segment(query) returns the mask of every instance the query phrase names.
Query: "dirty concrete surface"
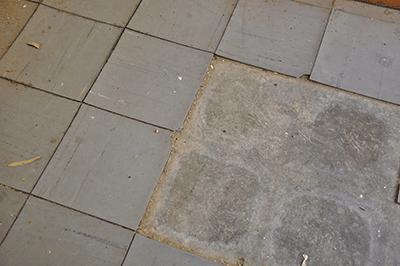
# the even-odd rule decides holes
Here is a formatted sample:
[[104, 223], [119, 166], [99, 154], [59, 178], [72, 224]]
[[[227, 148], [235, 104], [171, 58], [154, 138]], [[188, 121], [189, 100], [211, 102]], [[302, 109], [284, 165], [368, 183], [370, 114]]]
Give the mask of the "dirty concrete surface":
[[140, 233], [163, 242], [182, 248], [227, 265], [240, 265], [242, 260], [247, 265], [300, 265], [303, 252], [309, 256], [308, 265], [397, 265], [400, 261], [398, 250], [400, 246], [400, 230], [397, 225], [400, 221], [400, 206], [395, 204], [395, 195], [399, 179], [399, 149], [400, 109], [396, 106], [343, 92], [302, 79], [296, 79], [218, 58], [213, 61], [189, 116], [181, 132], [173, 136], [173, 152], [157, 187], [144, 219], [139, 228]]

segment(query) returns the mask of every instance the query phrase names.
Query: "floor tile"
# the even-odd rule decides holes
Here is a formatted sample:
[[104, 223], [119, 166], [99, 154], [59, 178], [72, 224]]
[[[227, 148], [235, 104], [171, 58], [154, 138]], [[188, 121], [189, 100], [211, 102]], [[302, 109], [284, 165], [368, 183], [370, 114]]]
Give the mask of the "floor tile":
[[217, 54], [235, 60], [256, 66], [296, 77], [306, 74], [310, 74], [328, 18], [330, 10], [323, 8], [307, 5], [288, 0], [276, 1], [264, 1], [251, 0], [247, 1], [239, 1], [231, 20], [220, 44], [217, 50]]
[[205, 259], [184, 251], [175, 248], [150, 239], [140, 235], [136, 234], [133, 242], [129, 252], [123, 266], [129, 266], [133, 265], [142, 266], [155, 266], [174, 265], [197, 266], [214, 266], [221, 265], [214, 262]]
[[67, 134], [44, 173], [33, 193], [51, 200], [73, 208], [134, 229], [136, 228], [143, 214], [170, 152], [170, 132], [165, 130], [156, 133], [156, 128], [148, 125], [88, 106], [83, 105]]
[[36, 266], [47, 265], [57, 265], [61, 266], [80, 265], [84, 266], [99, 265], [118, 266], [121, 264], [130, 242], [133, 236], [133, 232], [97, 219], [39, 199], [31, 197], [28, 201], [2, 245], [0, 247], [0, 260], [3, 265], [11, 266], [28, 265]]
[[28, 21], [31, 16], [35, 10], [37, 6], [37, 4], [27, 1], [4, 0], [0, 2], [0, 58], [2, 57], [17, 36]]
[[[0, 75], [27, 84], [71, 98], [81, 100], [89, 89], [100, 71], [120, 33], [121, 29], [58, 11], [44, 6], [40, 6], [24, 29], [0, 62]], [[40, 45], [40, 49], [27, 45], [30, 41]]]
[[214, 52], [220, 40], [231, 15], [236, 4], [237, 0], [197, 0], [193, 1], [175, 0], [167, 0], [163, 1], [153, 0], [143, 0], [134, 16], [128, 25], [129, 28], [145, 33], [190, 46], [209, 51]]
[[395, 105], [373, 100], [313, 82], [277, 74], [229, 60], [217, 59], [213, 61], [203, 84], [201, 95], [196, 101], [182, 131], [172, 139], [173, 150], [148, 207], [138, 229], [140, 234], [199, 255], [226, 265], [269, 265], [274, 266], [301, 265], [304, 253], [308, 255], [307, 265], [329, 266], [334, 265], [397, 265], [400, 260], [400, 205], [395, 203], [399, 180], [400, 156], [400, 107]]
[[56, 0], [43, 0], [42, 3], [53, 7], [58, 9], [63, 10], [89, 18], [100, 21], [119, 26], [124, 26], [126, 25], [136, 9], [140, 1], [141, 0], [114, 0], [110, 1], [98, 0]]
[[28, 195], [0, 186], [0, 244], [17, 216], [25, 201]]
[[114, 51], [85, 101], [91, 104], [131, 117], [153, 124], [175, 130], [180, 127], [184, 120], [210, 61], [212, 54], [178, 45], [130, 31], [126, 31]]
[[399, 87], [400, 81], [400, 59], [400, 25], [381, 21], [347, 13], [340, 11], [334, 10], [326, 31], [311, 77], [312, 80], [360, 94], [395, 103], [400, 104], [400, 91]]
[[[0, 78], [0, 112], [1, 116], [0, 123], [0, 183], [29, 192], [33, 187], [56, 148], [61, 138], [72, 120], [75, 113], [79, 106], [78, 103], [43, 92], [12, 83]], [[41, 155], [41, 158], [29, 164], [13, 167], [8, 166], [10, 163], [31, 159], [36, 157]]]

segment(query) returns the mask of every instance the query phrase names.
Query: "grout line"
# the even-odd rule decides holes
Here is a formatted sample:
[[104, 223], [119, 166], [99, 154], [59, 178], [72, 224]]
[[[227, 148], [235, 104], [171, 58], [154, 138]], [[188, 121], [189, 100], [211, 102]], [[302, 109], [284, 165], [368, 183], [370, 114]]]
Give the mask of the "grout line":
[[213, 54], [216, 55], [216, 53], [221, 43], [227, 29], [230, 23], [234, 13], [240, 0], [237, 0], [235, 5], [230, 16], [228, 20], [225, 28], [217, 45], [216, 46], [215, 50], [214, 50]]
[[90, 92], [97, 80], [102, 72], [104, 68], [107, 64], [111, 56], [119, 42], [122, 36], [125, 31], [125, 29], [123, 28], [118, 38], [117, 37], [115, 43], [113, 46], [110, 50], [108, 55], [103, 65], [99, 71], [97, 75], [93, 81], [90, 87], [83, 98], [82, 98], [81, 102], [82, 104]]
[[41, 92], [45, 93], [58, 97], [68, 100], [73, 101], [79, 103], [81, 103], [81, 101], [71, 98], [49, 91], [26, 84], [22, 82], [17, 81], [9, 78], [0, 76], [0, 79], [2, 79], [12, 82], [10, 83], [15, 83], [19, 85], [22, 85], [28, 88], [40, 91]]
[[124, 27], [126, 29], [128, 25], [132, 19], [134, 15], [135, 15], [141, 4], [143, 0], [139, 0], [141, 1], [137, 4], [136, 8], [133, 13], [128, 20]]
[[40, 5], [56, 10], [60, 12], [67, 13], [67, 14], [79, 17], [92, 21], [99, 23], [105, 24], [111, 26], [123, 29], [124, 27], [125, 26], [121, 26], [117, 25], [102, 21], [87, 17], [68, 11], [56, 8], [52, 6], [42, 3], [40, 3]]
[[161, 126], [157, 125], [141, 120], [131, 117], [115, 112], [104, 108], [100, 107], [84, 102], [83, 104], [84, 104], [91, 107], [104, 111], [111, 113], [115, 115], [116, 115], [138, 122], [151, 126], [168, 131], [173, 132], [177, 131]]
[[135, 232], [129, 245], [128, 246], [128, 247], [121, 263], [121, 266], [123, 266], [123, 265], [130, 250], [132, 245], [137, 233]]
[[[30, 196], [30, 194], [29, 193], [26, 199], [20, 209], [14, 220], [11, 224], [6, 233], [4, 236], [2, 241], [0, 241], [0, 248], [2, 244], [3, 244], [7, 237], [9, 233], [13, 227], [18, 218], [20, 214], [24, 208]], [[3, 186], [1, 187], [5, 187], [9, 189], [13, 189], [12, 188], [7, 186]], [[26, 192], [23, 193], [26, 194]]]
[[44, 173], [51, 161], [58, 149], [66, 135], [75, 119], [81, 108], [82, 104], [80, 104], [77, 109], [67, 128], [64, 132], [56, 148], [55, 148], [53, 153], [50, 157], [48, 161], [42, 171], [29, 193], [30, 194], [32, 195], [33, 190], [34, 190]]
[[132, 31], [136, 33], [137, 33], [150, 37], [158, 39], [164, 41], [181, 46], [189, 48], [203, 52], [209, 53], [212, 54], [214, 53], [211, 51], [204, 50], [196, 47], [180, 43], [171, 40], [165, 39], [164, 38], [149, 34], [150, 33], [146, 33], [136, 30], [135, 30], [131, 28], [126, 28], [127, 30]]
[[35, 9], [32, 13], [28, 20], [27, 21], [24, 26], [23, 26], [18, 34], [7, 48], [5, 53], [1, 56], [0, 57], [0, 62], [7, 53], [12, 46], [21, 34], [22, 32], [25, 28], [32, 18], [33, 16], [36, 12], [39, 7], [40, 3], [32, 2], [30, 3], [36, 3], [37, 5]]
[[30, 196], [59, 206], [75, 212], [100, 220], [109, 224], [111, 224], [119, 227], [130, 231], [132, 232], [136, 232], [134, 229], [112, 222], [100, 217], [84, 212], [73, 208], [59, 203], [53, 201], [42, 197], [34, 194], [30, 194]]
[[334, 15], [336, 11], [337, 10], [332, 7], [329, 13], [327, 21], [318, 47], [314, 61], [310, 72], [310, 77], [314, 69], [316, 61], [318, 57], [320, 49], [321, 49], [322, 43], [324, 39], [327, 32], [328, 26], [333, 18], [333, 14]]

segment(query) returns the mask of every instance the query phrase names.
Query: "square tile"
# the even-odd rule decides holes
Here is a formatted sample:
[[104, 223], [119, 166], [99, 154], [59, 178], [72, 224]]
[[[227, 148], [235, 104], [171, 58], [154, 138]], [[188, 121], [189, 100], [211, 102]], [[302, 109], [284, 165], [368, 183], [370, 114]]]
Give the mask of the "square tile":
[[150, 239], [140, 235], [136, 234], [123, 266], [137, 265], [138, 266], [148, 266], [150, 265], [155, 266], [174, 265], [197, 266], [216, 266], [221, 264], [216, 263], [198, 256], [192, 254], [181, 250]]
[[1, 243], [18, 214], [24, 203], [28, 195], [0, 186], [0, 243]]
[[[121, 29], [55, 10], [44, 6], [40, 6], [24, 29], [0, 62], [0, 75], [5, 77], [71, 98], [81, 100], [89, 89], [100, 71], [119, 36]], [[40, 49], [27, 45], [31, 42], [35, 42], [40, 45]]]
[[143, 0], [134, 16], [128, 25], [129, 28], [158, 37], [201, 49], [214, 52], [220, 40], [231, 15], [236, 4], [237, 0], [196, 0], [192, 1], [178, 0], [167, 0], [163, 1], [153, 0]]
[[117, 46], [87, 97], [85, 102], [131, 117], [153, 124], [174, 130], [181, 127], [212, 57], [211, 53], [203, 52], [126, 30]]
[[53, 7], [62, 10], [100, 21], [119, 26], [124, 26], [126, 25], [136, 9], [140, 1], [141, 0], [113, 0], [113, 1], [95, 0], [43, 0], [42, 3]]
[[216, 54], [232, 59], [259, 67], [289, 75], [297, 77], [306, 74], [310, 74], [318, 49], [326, 24], [330, 10], [323, 8], [307, 5], [288, 0], [276, 1], [264, 1], [251, 0], [247, 1], [239, 1], [231, 20], [220, 44]]
[[2, 57], [14, 40], [31, 17], [37, 6], [37, 4], [32, 3], [28, 1], [2, 0], [0, 3], [0, 58]]
[[121, 264], [134, 232], [125, 229], [46, 201], [31, 197], [28, 201], [2, 245], [0, 247], [0, 260], [3, 265], [29, 265], [33, 266], [50, 265], [68, 266], [73, 265], [101, 265], [116, 266]]
[[170, 152], [170, 132], [165, 130], [156, 133], [156, 128], [139, 122], [88, 106], [83, 105], [72, 125], [45, 171], [33, 193], [56, 202], [130, 228], [136, 229], [144, 212]]
[[[317, 57], [311, 77], [312, 80], [353, 92], [394, 103], [400, 104], [400, 76], [397, 74], [400, 73], [400, 25], [369, 18], [340, 11], [334, 10], [331, 17]], [[369, 5], [359, 4], [364, 6], [367, 9]]]
[[[0, 112], [1, 116], [0, 123], [0, 183], [26, 191], [30, 192], [55, 150], [57, 146], [72, 120], [75, 113], [79, 106], [79, 103], [75, 102], [40, 91], [0, 79]], [[10, 163], [31, 159], [36, 157], [41, 155], [41, 158], [29, 164], [13, 167], [8, 166]]]

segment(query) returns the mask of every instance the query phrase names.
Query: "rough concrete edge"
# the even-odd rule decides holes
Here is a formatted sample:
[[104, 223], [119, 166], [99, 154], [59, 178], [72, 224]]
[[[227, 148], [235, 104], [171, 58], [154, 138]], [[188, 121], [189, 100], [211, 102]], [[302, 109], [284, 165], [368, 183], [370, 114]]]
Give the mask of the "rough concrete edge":
[[374, 2], [370, 0], [354, 0], [357, 1], [367, 3], [373, 5], [380, 6], [388, 8], [396, 9], [400, 9], [400, 5], [395, 5], [389, 6], [391, 5], [386, 4], [382, 1], [380, 1]]
[[170, 240], [166, 237], [158, 234], [153, 230], [149, 230], [148, 228], [154, 228], [154, 218], [158, 208], [156, 199], [159, 199], [163, 192], [169, 180], [168, 173], [173, 171], [174, 162], [176, 162], [178, 155], [176, 144], [178, 139], [179, 139], [186, 129], [186, 125], [193, 117], [194, 113], [197, 109], [199, 104], [199, 99], [204, 95], [204, 87], [208, 86], [208, 81], [212, 78], [212, 74], [214, 71], [214, 65], [220, 60], [227, 60], [213, 56], [211, 60], [208, 68], [205, 74], [184, 121], [179, 132], [178, 130], [171, 133], [171, 151], [160, 177], [148, 204], [145, 212], [140, 222], [136, 232], [141, 235], [162, 243], [179, 249], [191, 253], [195, 255], [214, 262], [229, 266], [237, 266], [237, 264], [232, 264], [222, 259], [217, 259], [199, 251], [194, 249], [188, 248], [183, 244]]
[[334, 9], [348, 13], [365, 17], [371, 19], [371, 20], [376, 19], [387, 22], [396, 24], [400, 24], [400, 11], [387, 8], [389, 7], [384, 7], [372, 5], [364, 2], [349, 0], [335, 0], [333, 7]]

